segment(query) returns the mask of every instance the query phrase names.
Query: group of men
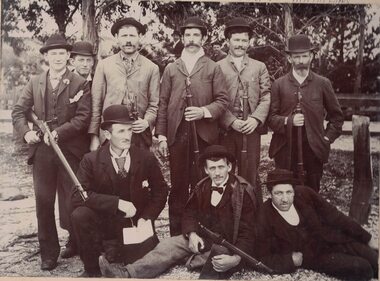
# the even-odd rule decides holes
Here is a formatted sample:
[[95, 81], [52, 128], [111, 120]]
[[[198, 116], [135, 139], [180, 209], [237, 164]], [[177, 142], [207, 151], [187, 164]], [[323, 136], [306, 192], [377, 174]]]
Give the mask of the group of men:
[[[72, 46], [60, 35], [52, 35], [40, 50], [49, 64], [49, 70], [31, 79], [12, 112], [14, 126], [30, 147], [28, 163], [32, 164], [42, 271], [56, 268], [60, 250], [54, 215], [55, 194], [58, 190], [61, 227], [69, 231], [69, 239], [60, 258], [69, 258], [79, 253], [84, 265], [83, 277], [120, 277], [153, 278], [186, 258], [188, 268], [202, 268], [200, 277], [209, 279], [226, 278], [246, 264], [240, 255], [214, 243], [200, 228], [199, 223], [223, 237], [242, 251], [261, 260], [279, 274], [305, 267], [340, 277], [369, 279], [377, 274], [377, 245], [369, 234], [355, 222], [339, 212], [318, 194], [323, 165], [327, 161], [330, 145], [340, 134], [343, 122], [343, 115], [329, 80], [310, 70], [314, 47], [306, 35], [297, 35], [290, 38], [286, 50], [292, 71], [272, 84], [265, 63], [249, 58], [247, 52], [253, 32], [249, 24], [241, 18], [234, 18], [227, 22], [224, 34], [229, 47], [229, 55], [216, 63], [205, 55], [203, 48], [207, 38], [207, 29], [199, 17], [189, 17], [180, 28], [183, 49], [178, 58], [166, 67], [162, 77], [157, 66], [139, 53], [140, 41], [146, 30], [144, 26], [133, 18], [120, 19], [113, 24], [111, 31], [121, 49], [118, 53], [98, 62], [94, 76], [91, 72], [95, 56], [91, 43], [79, 41]], [[260, 134], [267, 125], [274, 131], [269, 151], [277, 169], [268, 173], [267, 186], [272, 198], [263, 204], [258, 175], [260, 156]], [[159, 242], [154, 231], [154, 222], [165, 206], [168, 194], [170, 237]], [[150, 150], [153, 132], [158, 140], [158, 152], [169, 160], [171, 185], [170, 193], [157, 160]], [[51, 141], [57, 143], [86, 193], [85, 197], [72, 182], [59, 158], [51, 147]], [[130, 231], [137, 228], [153, 229], [153, 235], [139, 243], [128, 243]], [[52, 137], [46, 132], [39, 133], [37, 126], [29, 127], [31, 109], [50, 128]], [[297, 186], [295, 174], [300, 154], [305, 164], [306, 177], [305, 186]], [[67, 69], [68, 59], [76, 69], [72, 72]], [[328, 115], [327, 129], [323, 125], [326, 110]], [[302, 139], [302, 151], [296, 149]]]

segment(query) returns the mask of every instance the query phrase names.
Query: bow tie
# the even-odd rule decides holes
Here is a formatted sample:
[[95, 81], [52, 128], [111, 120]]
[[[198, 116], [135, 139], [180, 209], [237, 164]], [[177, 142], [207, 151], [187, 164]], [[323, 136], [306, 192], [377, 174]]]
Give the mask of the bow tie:
[[211, 191], [216, 191], [220, 194], [222, 194], [224, 190], [224, 188], [223, 187], [211, 186]]

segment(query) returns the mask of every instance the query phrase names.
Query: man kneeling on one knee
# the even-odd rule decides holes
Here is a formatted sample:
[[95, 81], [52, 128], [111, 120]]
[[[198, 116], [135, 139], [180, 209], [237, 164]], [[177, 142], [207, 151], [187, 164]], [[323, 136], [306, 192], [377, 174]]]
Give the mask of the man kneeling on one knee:
[[221, 234], [226, 240], [248, 253], [254, 241], [253, 234], [254, 219], [258, 203], [252, 187], [246, 180], [230, 173], [234, 157], [223, 146], [213, 145], [206, 148], [200, 159], [200, 164], [204, 166], [205, 171], [208, 176], [200, 181], [194, 189], [186, 205], [182, 220], [182, 235], [171, 237], [162, 241], [151, 251], [142, 258], [125, 266], [109, 263], [105, 257], [100, 256], [99, 263], [103, 276], [111, 277], [153, 278], [164, 272], [172, 266], [186, 260], [189, 269], [202, 267], [200, 279], [224, 279], [239, 269], [242, 265], [241, 257], [230, 252], [222, 246], [213, 243], [199, 228], [198, 222], [214, 232]]
[[284, 169], [277, 169], [268, 173], [267, 187], [270, 192], [271, 198], [264, 203], [260, 212], [258, 223], [259, 234], [256, 240], [257, 245], [255, 249], [261, 261], [279, 273], [291, 273], [300, 268], [310, 269], [340, 278], [356, 280], [367, 280], [377, 276], [378, 268], [378, 246], [370, 234], [351, 218], [341, 213], [321, 196], [309, 187], [297, 185], [292, 172]]

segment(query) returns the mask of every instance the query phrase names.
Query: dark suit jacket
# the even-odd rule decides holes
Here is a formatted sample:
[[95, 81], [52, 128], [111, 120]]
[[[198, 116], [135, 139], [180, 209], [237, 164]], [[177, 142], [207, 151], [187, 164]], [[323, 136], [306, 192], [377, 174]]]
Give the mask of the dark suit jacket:
[[[328, 202], [320, 195], [310, 188], [305, 186], [295, 186], [295, 192], [294, 205], [296, 209], [304, 218], [308, 232], [321, 246], [331, 243], [335, 244], [346, 243], [355, 241], [367, 243], [372, 236], [350, 217], [344, 215]], [[258, 237], [255, 249], [263, 263], [270, 267], [279, 273], [288, 273], [297, 270], [292, 260], [292, 253], [294, 250], [290, 245], [289, 237], [285, 229], [287, 223], [273, 206], [270, 198], [264, 203], [260, 213], [258, 223]]]
[[[231, 204], [233, 212], [233, 221], [227, 221], [227, 218], [223, 218], [220, 222], [220, 226], [224, 231], [224, 233], [229, 233], [228, 237], [223, 237], [228, 241], [247, 253], [251, 250], [253, 242], [255, 218], [258, 205], [259, 205], [253, 188], [247, 181], [240, 177], [230, 174], [229, 182], [231, 183], [232, 193], [230, 201], [225, 201], [222, 199], [220, 205], [224, 201], [224, 204]], [[207, 227], [207, 223], [203, 221], [210, 209], [211, 204], [210, 200], [211, 196], [211, 180], [208, 176], [199, 182], [190, 196], [186, 205], [185, 208], [182, 220], [182, 233], [185, 235], [191, 232], [195, 232], [199, 233], [198, 221]]]
[[[273, 157], [287, 142], [286, 128], [284, 119], [291, 116], [296, 106], [298, 99], [296, 94], [299, 88], [302, 94], [301, 106], [305, 119], [305, 126], [307, 138], [310, 146], [317, 157], [323, 162], [327, 162], [330, 149], [330, 144], [341, 134], [344, 117], [330, 81], [328, 79], [310, 71], [309, 75], [304, 82], [300, 85], [290, 72], [288, 74], [278, 79], [272, 84], [271, 95], [271, 103], [268, 118], [268, 125], [274, 131], [269, 150], [269, 156]], [[326, 129], [324, 128], [325, 110], [327, 114], [328, 121]], [[330, 142], [324, 140], [324, 136], [328, 137]], [[290, 117], [287, 121], [291, 122]]]
[[[87, 132], [91, 116], [91, 98], [89, 86], [85, 79], [78, 75], [67, 70], [63, 76], [60, 87], [58, 91], [58, 95], [56, 111], [58, 120], [58, 127], [55, 129], [59, 137], [58, 143], [63, 150], [67, 149], [77, 157], [81, 159], [84, 154], [88, 151], [89, 145], [89, 137]], [[45, 115], [46, 111], [45, 104], [45, 99], [47, 80], [47, 71], [41, 74], [32, 78], [24, 89], [23, 93], [14, 107], [12, 113], [13, 125], [22, 138], [29, 129], [26, 114], [32, 108], [40, 120], [45, 120]], [[30, 145], [28, 163], [31, 164], [33, 159], [34, 153], [36, 149], [41, 143]], [[76, 101], [72, 99], [83, 90], [83, 95]], [[35, 125], [34, 130], [39, 130]]]
[[224, 76], [219, 66], [207, 57], [205, 56], [199, 58], [191, 73], [189, 74], [184, 63], [180, 58], [166, 67], [163, 75], [160, 89], [159, 106], [156, 125], [155, 134], [166, 136], [168, 140], [168, 146], [174, 143], [177, 130], [183, 118], [185, 108], [187, 107], [186, 102], [186, 86], [185, 82], [187, 77], [190, 77], [191, 83], [190, 89], [193, 96], [193, 106], [201, 107], [204, 106], [210, 111], [212, 118], [203, 119], [196, 121], [197, 132], [200, 138], [209, 144], [213, 144], [217, 142], [219, 133], [217, 121], [225, 111], [229, 103]]
[[[77, 175], [78, 179], [88, 194], [88, 200], [83, 202], [78, 192], [74, 189], [72, 201], [75, 208], [83, 205], [106, 215], [116, 215], [118, 212], [118, 199], [125, 199], [124, 194], [126, 187], [118, 186], [117, 181], [117, 175], [112, 164], [108, 143], [95, 151], [86, 154], [81, 162]], [[129, 172], [130, 178], [130, 200], [137, 209], [136, 214], [133, 219], [136, 220], [140, 218], [155, 220], [165, 206], [168, 191], [166, 183], [162, 175], [160, 168], [156, 159], [152, 153], [132, 146], [130, 150], [131, 163]]]

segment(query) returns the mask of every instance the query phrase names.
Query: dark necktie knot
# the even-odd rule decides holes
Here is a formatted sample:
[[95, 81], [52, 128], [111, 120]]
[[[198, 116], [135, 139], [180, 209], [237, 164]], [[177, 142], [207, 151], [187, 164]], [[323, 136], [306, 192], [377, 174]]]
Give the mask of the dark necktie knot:
[[211, 186], [211, 191], [216, 191], [220, 194], [222, 194], [224, 190], [224, 188], [222, 187], [215, 186]]

